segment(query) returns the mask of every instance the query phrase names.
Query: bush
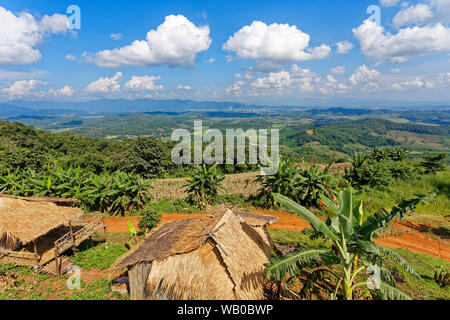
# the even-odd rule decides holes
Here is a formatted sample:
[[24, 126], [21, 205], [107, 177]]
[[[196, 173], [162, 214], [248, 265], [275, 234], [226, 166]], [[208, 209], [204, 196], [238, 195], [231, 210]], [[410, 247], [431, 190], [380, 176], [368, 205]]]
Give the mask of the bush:
[[278, 169], [276, 175], [260, 176], [256, 179], [261, 183], [262, 187], [259, 195], [260, 201], [253, 201], [254, 204], [263, 203], [265, 207], [271, 208], [275, 203], [271, 194], [276, 193], [285, 195], [306, 206], [320, 206], [320, 196], [333, 197], [337, 186], [336, 180], [328, 173], [329, 167], [321, 169], [319, 165], [315, 163], [309, 166], [304, 162], [303, 164], [304, 168], [300, 168], [294, 163], [288, 160], [284, 160], [280, 157]]
[[445, 170], [445, 166], [444, 161], [446, 157], [446, 154], [432, 155], [428, 154], [424, 154], [422, 155], [423, 161], [421, 162], [421, 166], [425, 168], [425, 173], [430, 174], [434, 174], [440, 171], [444, 171]]
[[413, 178], [417, 175], [417, 171], [407, 159], [407, 152], [398, 148], [375, 148], [371, 153], [365, 154], [357, 154], [352, 159], [352, 168], [345, 171], [344, 178], [353, 186], [359, 189], [366, 187], [376, 188], [385, 187], [392, 185], [395, 179], [407, 180]]
[[141, 218], [139, 219], [138, 226], [140, 230], [145, 232], [146, 234], [150, 231], [160, 223], [161, 219], [161, 214], [153, 210], [144, 210], [141, 214]]

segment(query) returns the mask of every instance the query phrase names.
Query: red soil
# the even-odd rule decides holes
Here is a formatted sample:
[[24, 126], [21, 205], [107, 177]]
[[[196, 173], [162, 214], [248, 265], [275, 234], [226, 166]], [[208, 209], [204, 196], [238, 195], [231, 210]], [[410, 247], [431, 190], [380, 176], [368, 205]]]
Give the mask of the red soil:
[[[438, 234], [435, 230], [439, 227], [439, 223], [435, 223], [427, 224], [404, 221], [394, 226], [396, 230], [403, 232], [403, 234], [397, 237], [392, 237], [376, 240], [377, 243], [386, 247], [407, 249], [413, 252], [426, 254], [450, 261], [450, 241], [447, 236]], [[278, 212], [257, 210], [252, 213], [270, 215], [278, 217], [278, 221], [269, 228], [279, 230], [297, 231], [299, 232], [311, 226], [297, 216], [284, 212]], [[127, 221], [129, 221], [137, 228], [138, 217], [127, 217], [125, 218], [106, 218], [107, 227], [109, 232], [128, 232]], [[162, 224], [173, 221], [188, 218], [196, 218], [204, 216], [204, 214], [193, 214], [189, 215], [183, 214], [163, 214], [162, 219]]]

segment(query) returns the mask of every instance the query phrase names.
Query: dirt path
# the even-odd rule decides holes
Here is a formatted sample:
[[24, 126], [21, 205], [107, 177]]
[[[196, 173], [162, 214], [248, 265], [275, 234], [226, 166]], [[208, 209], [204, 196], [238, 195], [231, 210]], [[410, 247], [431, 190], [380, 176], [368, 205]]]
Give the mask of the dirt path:
[[[450, 238], [447, 229], [443, 228], [443, 225], [448, 225], [448, 221], [444, 218], [434, 218], [431, 220], [425, 220], [425, 222], [418, 222], [406, 220], [398, 224], [394, 228], [404, 233], [398, 237], [389, 237], [375, 241], [381, 245], [392, 248], [403, 248], [418, 253], [422, 253], [437, 257], [450, 262]], [[300, 232], [306, 228], [310, 227], [308, 223], [296, 216], [285, 212], [278, 212], [257, 210], [252, 213], [270, 215], [278, 217], [278, 222], [271, 226], [270, 229], [281, 230], [296, 231]], [[126, 218], [107, 218], [106, 221], [109, 232], [128, 232], [127, 221], [129, 221], [137, 228], [138, 217], [128, 217]], [[163, 214], [162, 219], [162, 224], [173, 221], [188, 218], [196, 218], [204, 216], [204, 214]]]

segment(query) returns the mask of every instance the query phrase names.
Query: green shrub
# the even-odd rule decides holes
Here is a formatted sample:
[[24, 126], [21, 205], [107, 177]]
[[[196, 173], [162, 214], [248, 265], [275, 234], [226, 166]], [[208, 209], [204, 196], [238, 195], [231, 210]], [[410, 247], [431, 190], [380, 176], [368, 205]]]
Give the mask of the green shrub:
[[319, 206], [320, 196], [334, 197], [333, 196], [337, 187], [336, 179], [328, 173], [329, 167], [322, 170], [318, 164], [307, 165], [304, 161], [303, 168], [298, 167], [295, 163], [288, 160], [284, 160], [280, 157], [278, 169], [276, 175], [260, 176], [256, 179], [261, 183], [262, 187], [259, 196], [259, 201], [253, 202], [256, 204], [261, 204], [265, 207], [271, 208], [275, 203], [271, 194], [276, 193], [288, 196], [305, 206]]
[[145, 232], [146, 233], [150, 231], [160, 223], [161, 219], [161, 214], [153, 210], [144, 210], [144, 211], [140, 213], [141, 217], [138, 222], [138, 226], [140, 230]]
[[185, 213], [187, 214], [201, 212], [197, 207], [183, 199], [179, 199], [173, 200], [164, 199], [159, 201], [151, 202], [145, 208], [153, 210], [159, 213]]
[[404, 150], [396, 148], [375, 148], [371, 153], [365, 154], [357, 154], [352, 159], [352, 168], [345, 171], [344, 178], [353, 186], [359, 189], [363, 189], [367, 187], [376, 188], [383, 188], [392, 185], [396, 178], [397, 179], [406, 180], [414, 178], [419, 173], [407, 159], [407, 154]]
[[444, 161], [446, 157], [446, 154], [433, 155], [429, 154], [423, 154], [422, 157], [423, 160], [420, 165], [425, 168], [425, 173], [430, 174], [434, 174], [440, 171], [444, 171], [445, 170], [445, 166]]

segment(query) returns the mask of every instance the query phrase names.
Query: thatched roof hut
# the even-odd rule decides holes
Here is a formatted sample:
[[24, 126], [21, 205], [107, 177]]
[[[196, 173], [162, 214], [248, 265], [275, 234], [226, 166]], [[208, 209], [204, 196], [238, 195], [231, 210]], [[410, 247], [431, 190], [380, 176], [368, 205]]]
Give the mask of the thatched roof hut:
[[31, 201], [13, 197], [5, 196], [0, 196], [0, 249], [13, 250], [32, 242], [65, 224], [69, 221], [81, 217], [83, 213], [81, 209], [77, 208], [59, 207], [53, 202], [48, 202], [42, 199], [39, 202], [36, 198]]
[[244, 213], [233, 213], [230, 209], [199, 219], [186, 219], [173, 222], [163, 225], [150, 234], [142, 243], [119, 259], [112, 268], [117, 269], [128, 268], [131, 299], [141, 300], [152, 299], [189, 300], [203, 300], [207, 299], [220, 300], [250, 299], [255, 300], [263, 299], [264, 265], [268, 262], [268, 258], [271, 254], [273, 243], [264, 227], [268, 224], [275, 222], [277, 218], [260, 216]]

